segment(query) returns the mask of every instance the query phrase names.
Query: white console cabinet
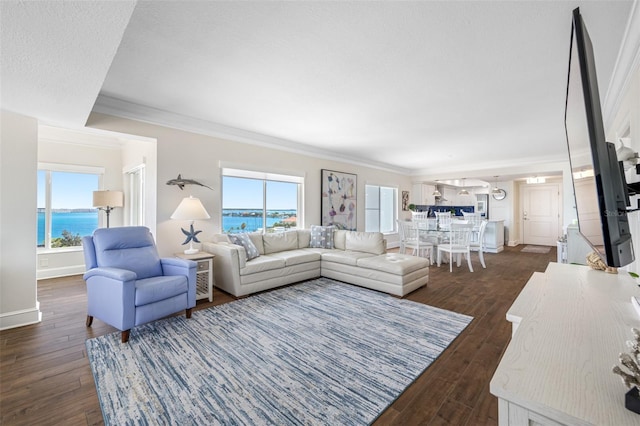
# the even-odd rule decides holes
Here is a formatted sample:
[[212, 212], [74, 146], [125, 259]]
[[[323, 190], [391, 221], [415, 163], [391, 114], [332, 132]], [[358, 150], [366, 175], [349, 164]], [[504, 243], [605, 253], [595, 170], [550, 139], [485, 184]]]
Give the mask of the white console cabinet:
[[487, 226], [485, 230], [484, 241], [484, 251], [492, 253], [498, 253], [504, 250], [504, 220], [488, 220]]
[[640, 290], [634, 280], [624, 271], [616, 275], [578, 265], [550, 263], [544, 273], [534, 273], [505, 316], [512, 324], [512, 338], [490, 383], [490, 392], [498, 398], [499, 425], [640, 425], [640, 415], [627, 410], [624, 405], [626, 389], [619, 376], [612, 374], [612, 367], [619, 364], [618, 353], [629, 352], [625, 341], [633, 339], [631, 327], [640, 328], [640, 318], [631, 304], [631, 296], [640, 297]]

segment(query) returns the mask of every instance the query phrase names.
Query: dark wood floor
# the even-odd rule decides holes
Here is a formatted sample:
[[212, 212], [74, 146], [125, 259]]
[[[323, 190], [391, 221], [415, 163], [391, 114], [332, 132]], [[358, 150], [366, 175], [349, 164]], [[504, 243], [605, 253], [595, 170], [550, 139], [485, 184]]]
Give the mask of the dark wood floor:
[[[544, 271], [549, 261], [556, 261], [556, 249], [552, 248], [549, 254], [520, 253], [520, 247], [508, 247], [501, 254], [486, 254], [487, 269], [483, 270], [474, 254], [474, 272], [470, 273], [464, 265], [450, 274], [447, 265], [431, 268], [429, 285], [409, 295], [408, 299], [473, 316], [474, 320], [444, 352], [376, 421], [375, 425], [437, 425], [442, 424], [465, 425], [497, 425], [497, 400], [489, 392], [489, 382], [510, 339], [511, 326], [505, 319], [506, 311], [534, 271]], [[102, 424], [102, 416], [84, 345], [86, 339], [116, 331], [96, 318], [91, 328], [85, 328], [86, 292], [81, 276], [41, 280], [38, 284], [38, 296], [43, 316], [42, 323], [0, 332], [0, 425], [69, 425]], [[213, 303], [200, 301], [195, 309], [203, 309], [233, 300], [231, 296], [216, 289]]]

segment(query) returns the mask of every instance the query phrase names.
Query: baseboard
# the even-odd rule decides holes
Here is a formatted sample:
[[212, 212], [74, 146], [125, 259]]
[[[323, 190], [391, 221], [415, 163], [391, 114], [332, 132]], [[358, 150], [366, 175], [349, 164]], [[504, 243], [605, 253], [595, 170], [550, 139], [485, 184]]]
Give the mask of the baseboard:
[[86, 270], [85, 265], [76, 265], [72, 266], [69, 266], [57, 268], [44, 268], [36, 270], [36, 279], [45, 279], [84, 274]]
[[517, 240], [512, 240], [508, 241], [507, 245], [511, 247], [514, 247], [520, 244], [521, 243]]
[[0, 330], [2, 330], [24, 326], [41, 322], [42, 318], [42, 314], [39, 308], [39, 302], [36, 302], [35, 308], [16, 311], [0, 314]]

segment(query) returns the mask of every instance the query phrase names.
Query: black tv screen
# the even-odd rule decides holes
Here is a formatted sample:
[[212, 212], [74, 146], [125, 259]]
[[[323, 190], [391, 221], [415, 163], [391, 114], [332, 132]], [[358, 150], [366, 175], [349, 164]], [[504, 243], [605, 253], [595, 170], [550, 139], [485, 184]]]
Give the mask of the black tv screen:
[[598, 88], [593, 47], [578, 8], [573, 11], [573, 16], [565, 115], [565, 127], [573, 180], [579, 230], [582, 235], [609, 267], [621, 267], [634, 261], [634, 255], [631, 236], [628, 225], [627, 208], [629, 201], [622, 164], [618, 162], [614, 144], [606, 142]]

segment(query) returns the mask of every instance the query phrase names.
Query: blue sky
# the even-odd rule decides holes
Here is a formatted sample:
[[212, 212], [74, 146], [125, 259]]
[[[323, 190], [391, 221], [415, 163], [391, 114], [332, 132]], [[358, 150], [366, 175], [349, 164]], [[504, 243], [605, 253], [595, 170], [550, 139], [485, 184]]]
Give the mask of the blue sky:
[[[229, 177], [223, 177], [224, 186], [223, 191], [223, 207], [229, 209], [262, 209], [263, 196], [262, 181], [252, 179]], [[267, 209], [272, 210], [297, 209], [297, 184], [292, 183], [267, 181]]]
[[[85, 208], [92, 208], [93, 198], [93, 191], [98, 190], [98, 175], [78, 173], [60, 172], [52, 172], [52, 209], [68, 208], [72, 209]], [[38, 170], [38, 186], [37, 207], [45, 208], [45, 180], [46, 172]]]
[[[92, 197], [93, 191], [98, 190], [98, 175], [63, 172], [52, 172], [52, 209], [68, 208], [72, 209], [83, 208], [92, 208]], [[223, 204], [224, 208], [239, 209], [262, 209], [262, 181], [252, 179], [224, 177]], [[267, 209], [272, 210], [297, 209], [297, 184], [285, 182], [267, 181]], [[45, 171], [38, 171], [38, 207], [45, 208]]]

